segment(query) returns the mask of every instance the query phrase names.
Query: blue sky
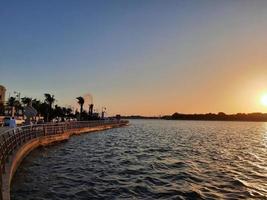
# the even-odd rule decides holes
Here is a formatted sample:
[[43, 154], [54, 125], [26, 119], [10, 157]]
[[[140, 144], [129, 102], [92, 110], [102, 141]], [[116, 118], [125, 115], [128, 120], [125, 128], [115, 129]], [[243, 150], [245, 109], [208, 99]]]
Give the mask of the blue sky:
[[[261, 95], [264, 91], [266, 66], [266, 61], [264, 57], [266, 50], [266, 35], [267, 1], [229, 0], [222, 1], [216, 0], [199, 1], [169, 0], [149, 0], [93, 1], [87, 0], [81, 1], [59, 0], [53, 1], [29, 0], [26, 1], [0, 1], [0, 83], [6, 86], [9, 93], [20, 91], [22, 95], [36, 97], [41, 99], [46, 92], [54, 94], [58, 100], [57, 104], [66, 105], [74, 104], [75, 97], [89, 93], [93, 94], [96, 105], [108, 107], [110, 113], [157, 115], [178, 111], [187, 112], [210, 112], [224, 111], [228, 112], [245, 111], [258, 111], [262, 109], [259, 105], [247, 106], [248, 102], [240, 100], [241, 96], [245, 96], [250, 93], [250, 84], [245, 77], [249, 74], [253, 74], [250, 79], [258, 90], [253, 96]], [[233, 81], [237, 75], [240, 79], [232, 85], [224, 84], [229, 82], [229, 76]], [[233, 99], [222, 99], [222, 92], [224, 88], [226, 96], [233, 96]], [[200, 105], [195, 106], [197, 100]], [[241, 89], [246, 85], [247, 89]]]

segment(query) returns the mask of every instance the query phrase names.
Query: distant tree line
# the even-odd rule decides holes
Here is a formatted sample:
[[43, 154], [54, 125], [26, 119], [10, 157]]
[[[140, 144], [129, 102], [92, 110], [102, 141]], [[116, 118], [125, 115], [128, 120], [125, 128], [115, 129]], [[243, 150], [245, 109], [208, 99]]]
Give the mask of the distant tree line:
[[244, 113], [230, 114], [226, 114], [222, 112], [217, 113], [219, 114], [210, 113], [204, 114], [189, 114], [175, 113], [172, 115], [167, 115], [162, 117], [162, 119], [171, 120], [200, 120], [219, 121], [267, 121], [267, 113]]
[[152, 116], [148, 116], [134, 115], [130, 115], [128, 116], [121, 116], [121, 118], [128, 119], [160, 119], [160, 117]]

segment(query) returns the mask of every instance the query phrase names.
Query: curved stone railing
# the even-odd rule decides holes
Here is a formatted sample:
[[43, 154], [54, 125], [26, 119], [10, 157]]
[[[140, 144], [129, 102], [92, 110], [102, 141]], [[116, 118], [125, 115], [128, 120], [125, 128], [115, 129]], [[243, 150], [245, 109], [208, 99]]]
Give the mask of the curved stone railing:
[[31, 151], [39, 146], [43, 145], [47, 145], [55, 142], [69, 139], [70, 135], [77, 134], [93, 131], [103, 130], [122, 126], [127, 125], [129, 121], [117, 120], [101, 120], [97, 121], [81, 121], [73, 122], [53, 123], [34, 125], [24, 126], [13, 129], [10, 129], [1, 133], [0, 138], [0, 185], [1, 191], [0, 200], [10, 200], [10, 187], [13, 175], [21, 162], [26, 155]]

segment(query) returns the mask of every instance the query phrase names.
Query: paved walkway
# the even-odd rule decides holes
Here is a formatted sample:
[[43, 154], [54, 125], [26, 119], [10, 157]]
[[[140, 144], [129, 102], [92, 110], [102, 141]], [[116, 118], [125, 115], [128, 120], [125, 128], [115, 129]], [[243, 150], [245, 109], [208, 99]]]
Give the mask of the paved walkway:
[[0, 127], [0, 134], [6, 130], [10, 128], [8, 127]]

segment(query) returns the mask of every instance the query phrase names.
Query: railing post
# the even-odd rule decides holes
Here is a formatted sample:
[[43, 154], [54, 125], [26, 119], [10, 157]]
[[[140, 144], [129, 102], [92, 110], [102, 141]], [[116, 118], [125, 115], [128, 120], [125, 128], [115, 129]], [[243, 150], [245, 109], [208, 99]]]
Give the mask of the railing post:
[[46, 136], [46, 130], [47, 132], [46, 128], [46, 125], [43, 125], [43, 135]]
[[37, 135], [37, 134], [39, 131], [39, 127], [36, 126], [35, 134], [35, 138], [39, 137]]

